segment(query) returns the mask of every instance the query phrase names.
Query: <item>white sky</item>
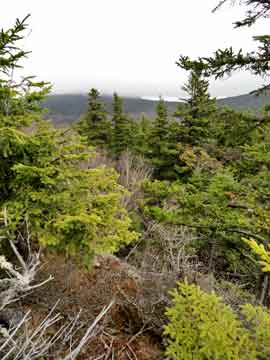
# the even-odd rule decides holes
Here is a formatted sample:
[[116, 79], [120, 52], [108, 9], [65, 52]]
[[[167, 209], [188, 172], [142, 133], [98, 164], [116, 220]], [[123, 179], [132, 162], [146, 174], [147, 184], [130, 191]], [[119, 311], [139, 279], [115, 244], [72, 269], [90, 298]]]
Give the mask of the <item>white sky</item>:
[[[36, 75], [42, 80], [53, 82], [54, 92], [85, 92], [91, 87], [96, 87], [107, 94], [117, 90], [120, 95], [179, 97], [183, 95], [181, 88], [186, 79], [186, 73], [175, 65], [180, 53], [193, 57], [209, 55], [218, 48], [232, 45], [236, 49], [242, 47], [246, 50], [253, 49], [252, 35], [268, 33], [267, 22], [263, 22], [249, 29], [233, 30], [232, 22], [242, 17], [244, 8], [226, 6], [214, 15], [210, 12], [219, 0], [57, 0], [9, 0], [2, 3], [0, 28], [11, 26], [17, 17], [21, 18], [31, 12], [29, 23], [32, 31], [24, 42], [26, 49], [33, 50], [25, 65], [25, 72]], [[227, 81], [212, 82], [211, 91], [214, 96], [231, 96], [250, 91], [262, 81], [242, 72]]]

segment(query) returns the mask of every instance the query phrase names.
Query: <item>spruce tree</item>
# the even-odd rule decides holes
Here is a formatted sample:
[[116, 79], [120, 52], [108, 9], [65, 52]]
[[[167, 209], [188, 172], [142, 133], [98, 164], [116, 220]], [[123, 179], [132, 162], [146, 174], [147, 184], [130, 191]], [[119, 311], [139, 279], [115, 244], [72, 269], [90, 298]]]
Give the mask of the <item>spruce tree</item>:
[[156, 140], [159, 140], [157, 146], [157, 151], [161, 152], [160, 151], [161, 147], [160, 148], [161, 141], [165, 139], [168, 135], [168, 112], [165, 101], [161, 98], [160, 98], [157, 104], [156, 109], [156, 115], [153, 126], [153, 135], [155, 135]]
[[123, 108], [123, 100], [119, 97], [117, 93], [114, 93], [113, 98], [113, 115], [112, 119], [114, 128], [113, 129], [112, 150], [114, 155], [117, 157], [123, 152], [129, 148], [132, 143], [131, 140], [131, 119], [124, 113]]
[[133, 121], [132, 124], [132, 129], [131, 129], [133, 144], [132, 146], [132, 150], [136, 153], [140, 155], [145, 156], [149, 153], [149, 144], [151, 128], [151, 120], [144, 115], [142, 115], [142, 117], [137, 121]]
[[108, 146], [110, 142], [111, 138], [111, 122], [107, 118], [107, 112], [104, 105], [100, 99], [100, 92], [96, 89], [92, 88], [88, 94], [88, 106], [87, 111], [79, 122], [78, 127], [80, 134], [86, 136], [89, 144], [103, 148]]
[[168, 116], [168, 112], [165, 101], [161, 97], [156, 107], [156, 117], [153, 123], [149, 141], [149, 151], [148, 156], [149, 156], [154, 167], [154, 176], [160, 179], [175, 178], [174, 165], [176, 161], [176, 153], [177, 155], [176, 144], [172, 140], [169, 121]]
[[209, 124], [211, 120], [211, 116], [216, 110], [216, 104], [215, 99], [211, 99], [210, 95], [208, 91], [209, 84], [207, 80], [203, 78], [201, 72], [197, 71], [191, 71], [187, 84], [182, 87], [188, 96], [184, 104], [179, 106], [175, 115], [180, 118], [181, 129], [180, 140], [182, 143], [186, 143], [190, 145], [201, 144], [209, 138]]
[[203, 292], [199, 287], [186, 283], [178, 283], [178, 289], [171, 291], [172, 299], [172, 305], [166, 312], [169, 322], [165, 327], [164, 334], [168, 337], [167, 344], [166, 355], [175, 360], [203, 360], [207, 359], [224, 360], [248, 360], [269, 359], [270, 353], [269, 347], [270, 341], [269, 331], [270, 315], [267, 308], [260, 306], [254, 306], [250, 304], [241, 305], [236, 313], [232, 307], [224, 304], [221, 299], [213, 293], [210, 294]]
[[206, 115], [208, 115], [211, 111], [215, 110], [215, 100], [211, 99], [210, 95], [208, 91], [209, 86], [209, 82], [204, 78], [202, 76], [201, 72], [195, 71], [191, 71], [189, 78], [188, 83], [182, 87], [182, 90], [186, 92], [189, 97], [186, 102], [190, 110], [190, 115], [194, 118], [201, 118]]
[[[0, 192], [0, 213], [4, 208], [8, 215], [8, 227], [0, 227], [0, 253], [4, 250], [6, 240], [23, 237], [26, 221], [31, 231], [31, 241], [42, 246], [55, 247], [63, 252], [84, 254], [86, 262], [96, 252], [112, 252], [136, 238], [136, 234], [130, 230], [131, 222], [126, 211], [121, 204], [124, 190], [117, 182], [118, 174], [112, 169], [105, 167], [90, 169], [83, 165], [88, 163], [93, 153], [77, 133], [64, 129], [56, 129], [40, 116], [40, 102], [49, 89], [49, 85], [42, 82], [34, 82], [32, 77], [25, 78], [22, 82], [16, 83], [12, 77], [14, 70], [26, 55], [17, 45], [27, 27], [26, 18], [22, 21], [17, 20], [15, 26], [8, 30], [1, 30], [0, 35]], [[91, 118], [94, 122], [103, 122], [102, 107], [98, 105], [98, 93], [92, 90], [90, 99], [92, 109]]]
[[117, 93], [114, 93], [113, 96], [113, 105], [112, 103], [113, 109], [113, 117], [112, 119], [113, 121], [114, 126], [122, 115], [123, 117], [123, 101], [121, 97], [119, 97]]

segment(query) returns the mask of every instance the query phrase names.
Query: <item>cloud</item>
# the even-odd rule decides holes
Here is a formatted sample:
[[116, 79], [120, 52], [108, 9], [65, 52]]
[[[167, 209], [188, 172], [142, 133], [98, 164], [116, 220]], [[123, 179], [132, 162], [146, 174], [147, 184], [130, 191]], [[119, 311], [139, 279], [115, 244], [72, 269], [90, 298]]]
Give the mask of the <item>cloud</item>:
[[[120, 93], [127, 95], [177, 97], [183, 96], [181, 88], [188, 75], [175, 65], [180, 53], [194, 57], [209, 55], [217, 48], [231, 45], [238, 48], [252, 49], [251, 35], [267, 32], [266, 24], [261, 24], [255, 29], [233, 30], [232, 22], [242, 16], [243, 9], [227, 7], [213, 15], [210, 10], [216, 5], [217, 0], [190, 0], [185, 2], [178, 0], [118, 0], [110, 1], [106, 0], [46, 1], [42, 2], [34, 0], [23, 1], [19, 0], [11, 0], [1, 4], [2, 26], [10, 26], [17, 17], [22, 17], [29, 13], [33, 14], [30, 19], [31, 32], [24, 42], [26, 47], [34, 51], [25, 64], [25, 71], [53, 83], [55, 92], [85, 92], [91, 87], [97, 87], [104, 92], [111, 93], [116, 90]], [[211, 90], [214, 96], [234, 95], [252, 90], [260, 81], [242, 72], [228, 81], [211, 83]]]

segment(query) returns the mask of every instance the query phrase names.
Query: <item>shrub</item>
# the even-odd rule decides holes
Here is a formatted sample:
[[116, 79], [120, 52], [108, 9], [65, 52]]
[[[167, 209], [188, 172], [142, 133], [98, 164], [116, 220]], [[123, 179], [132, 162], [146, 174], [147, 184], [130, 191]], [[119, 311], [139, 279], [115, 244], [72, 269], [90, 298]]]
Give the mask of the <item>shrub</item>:
[[261, 306], [253, 306], [250, 304], [244, 304], [241, 309], [241, 314], [245, 317], [246, 325], [251, 333], [252, 339], [255, 345], [257, 354], [257, 359], [266, 360], [270, 358], [270, 315], [269, 311], [265, 308]]
[[8, 75], [14, 70], [27, 54], [16, 46], [18, 40], [23, 39], [23, 32], [27, 29], [26, 18], [22, 21], [17, 20], [13, 28], [6, 31], [2, 30], [0, 38], [0, 55], [5, 61], [0, 64], [0, 191], [1, 195], [0, 208], [7, 208], [9, 216], [9, 234], [16, 238], [22, 229], [26, 218], [33, 234], [31, 240], [35, 240], [44, 246], [54, 246], [67, 252], [72, 253], [79, 252], [84, 254], [88, 263], [94, 252], [112, 252], [119, 249], [121, 245], [127, 244], [137, 237], [136, 233], [130, 230], [131, 221], [126, 211], [122, 205], [122, 200], [125, 193], [123, 187], [118, 184], [118, 174], [112, 169], [105, 167], [94, 168], [89, 169], [88, 164], [93, 152], [85, 143], [85, 139], [74, 133], [71, 129], [63, 130], [56, 129], [40, 117], [40, 104], [50, 87], [43, 82], [35, 83], [28, 77], [21, 83], [15, 85]]
[[241, 322], [227, 305], [224, 305], [216, 295], [203, 293], [196, 285], [188, 285], [186, 281], [185, 283], [179, 283], [179, 289], [171, 292], [172, 297], [172, 306], [168, 308], [166, 313], [170, 321], [165, 327], [165, 333], [168, 337], [168, 341], [166, 354], [177, 360], [182, 360], [228, 359], [233, 360], [246, 359], [256, 359], [255, 343], [251, 339], [248, 330], [244, 328]]

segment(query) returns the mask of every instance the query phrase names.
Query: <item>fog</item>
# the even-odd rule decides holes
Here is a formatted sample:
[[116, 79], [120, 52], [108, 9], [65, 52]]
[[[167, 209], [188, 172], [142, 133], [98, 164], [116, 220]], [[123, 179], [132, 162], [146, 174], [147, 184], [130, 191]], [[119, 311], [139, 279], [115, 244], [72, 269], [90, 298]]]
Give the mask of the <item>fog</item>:
[[[23, 45], [32, 52], [25, 64], [25, 73], [37, 75], [39, 79], [52, 82], [54, 93], [86, 92], [90, 87], [98, 87], [104, 94], [118, 91], [121, 95], [179, 97], [184, 96], [181, 87], [186, 80], [187, 74], [175, 65], [180, 53], [193, 57], [210, 55], [217, 48], [229, 46], [251, 50], [255, 47], [251, 36], [267, 32], [266, 23], [262, 21], [255, 27], [238, 30], [233, 29], [232, 23], [243, 15], [243, 8], [227, 6], [215, 14], [210, 13], [218, 0], [168, 0], [119, 0], [109, 1], [103, 0], [35, 1], [10, 0], [1, 4], [1, 27], [11, 27], [16, 17], [21, 18], [30, 13], [29, 31]], [[262, 81], [246, 73], [242, 72], [234, 75], [231, 79], [222, 81], [211, 81], [211, 94], [217, 97], [231, 96], [251, 91]]]

